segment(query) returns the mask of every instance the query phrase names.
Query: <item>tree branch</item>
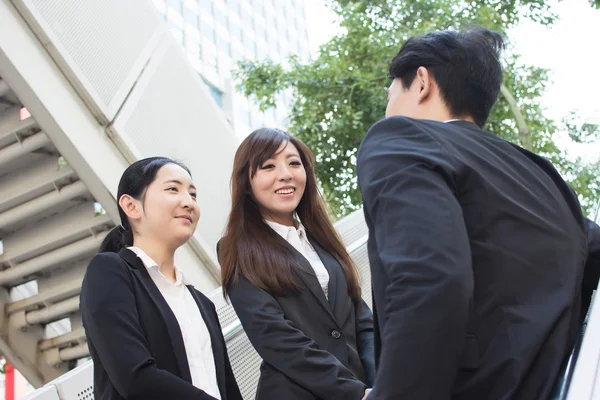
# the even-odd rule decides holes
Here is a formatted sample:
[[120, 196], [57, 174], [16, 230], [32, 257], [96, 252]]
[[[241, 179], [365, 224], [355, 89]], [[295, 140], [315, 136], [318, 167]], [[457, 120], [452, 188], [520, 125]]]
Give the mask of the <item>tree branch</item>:
[[519, 108], [516, 100], [507, 87], [503, 83], [500, 88], [502, 94], [509, 104], [509, 106], [515, 118], [519, 132], [519, 136], [521, 144], [524, 148], [531, 151], [533, 150], [530, 132], [524, 117]]

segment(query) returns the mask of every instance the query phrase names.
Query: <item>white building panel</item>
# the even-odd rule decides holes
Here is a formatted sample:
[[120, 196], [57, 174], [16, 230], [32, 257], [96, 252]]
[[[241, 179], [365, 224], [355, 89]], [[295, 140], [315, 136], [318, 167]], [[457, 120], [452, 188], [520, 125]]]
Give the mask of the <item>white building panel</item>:
[[103, 126], [112, 120], [141, 73], [150, 56], [166, 30], [156, 11], [149, 5], [147, 0], [113, 0], [91, 1], [69, 0], [13, 0], [14, 4], [20, 11], [42, 43], [98, 120]]

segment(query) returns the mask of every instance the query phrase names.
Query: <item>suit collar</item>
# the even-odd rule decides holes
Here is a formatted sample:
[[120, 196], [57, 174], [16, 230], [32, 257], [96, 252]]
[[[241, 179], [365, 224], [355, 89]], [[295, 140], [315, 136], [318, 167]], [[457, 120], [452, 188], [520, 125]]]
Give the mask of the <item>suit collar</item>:
[[149, 293], [165, 322], [166, 327], [169, 334], [169, 341], [172, 346], [180, 373], [182, 378], [192, 384], [191, 375], [185, 347], [179, 325], [175, 316], [170, 307], [151, 278], [146, 267], [140, 258], [132, 251], [128, 249], [123, 249], [119, 252], [119, 256], [131, 266], [135, 275], [138, 276], [143, 285]]
[[482, 129], [476, 124], [472, 122], [464, 120], [450, 120], [444, 122], [452, 125], [456, 125], [464, 128], [473, 129], [478, 131], [482, 131]]
[[308, 239], [326, 268], [329, 274], [328, 297], [328, 301], [336, 321], [341, 325], [347, 316], [347, 311], [343, 304], [345, 304], [344, 300], [347, 296], [347, 282], [341, 266], [337, 259], [330, 253], [320, 246], [318, 242], [308, 234]]
[[218, 318], [215, 318], [215, 314], [213, 313], [209, 304], [205, 304], [210, 300], [203, 300], [196, 290], [192, 285], [188, 285], [188, 288], [198, 307], [205, 322], [210, 335], [213, 354], [215, 361], [215, 365], [217, 378], [217, 382], [222, 398], [225, 399], [226, 393], [226, 378], [225, 367], [226, 363], [225, 354], [225, 350], [223, 344], [223, 336]]
[[330, 300], [327, 299], [312, 267], [307, 259], [290, 244], [282, 238], [281, 239], [296, 258], [300, 269], [298, 275], [312, 294], [318, 301], [336, 324], [337, 322], [336, 316], [334, 311], [338, 294], [337, 290], [336, 279], [339, 272], [336, 268], [332, 268], [331, 263], [326, 261], [330, 261], [326, 256], [324, 261], [324, 255], [329, 254], [319, 246], [315, 247], [316, 241], [309, 239], [330, 275], [328, 290]]
[[[136, 254], [136, 255], [142, 262], [147, 269], [155, 268], [160, 275], [166, 280], [173, 283], [169, 280], [162, 274], [158, 268], [158, 265], [145, 251], [137, 247], [131, 246], [127, 248]], [[185, 284], [185, 285], [189, 284], [185, 278], [183, 272], [179, 269], [175, 267], [175, 271], [176, 281], [173, 284], [178, 285]]]
[[267, 225], [287, 241], [290, 234], [296, 234], [299, 236], [306, 235], [306, 231], [305, 228], [299, 220], [300, 219], [294, 219], [298, 227], [292, 226], [287, 226], [276, 222], [265, 220], [264, 221]]

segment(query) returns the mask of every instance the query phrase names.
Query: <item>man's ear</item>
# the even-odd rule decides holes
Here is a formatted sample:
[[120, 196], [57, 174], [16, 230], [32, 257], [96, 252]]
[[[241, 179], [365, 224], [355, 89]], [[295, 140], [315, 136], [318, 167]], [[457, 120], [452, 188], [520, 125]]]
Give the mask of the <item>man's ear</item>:
[[136, 221], [141, 219], [142, 215], [142, 211], [141, 202], [129, 195], [125, 194], [120, 197], [118, 202], [120, 207], [127, 216], [130, 221]]
[[434, 84], [433, 79], [427, 68], [422, 66], [417, 69], [416, 79], [418, 83], [419, 87], [418, 102], [422, 103], [432, 96], [435, 83]]

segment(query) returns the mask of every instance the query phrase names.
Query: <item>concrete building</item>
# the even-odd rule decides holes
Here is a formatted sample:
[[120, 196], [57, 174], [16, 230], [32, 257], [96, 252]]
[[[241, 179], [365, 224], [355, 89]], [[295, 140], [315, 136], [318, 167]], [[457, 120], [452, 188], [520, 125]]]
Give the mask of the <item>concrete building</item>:
[[291, 100], [289, 92], [283, 93], [278, 102], [279, 106], [264, 113], [260, 112], [256, 105], [235, 90], [235, 85], [231, 77], [231, 72], [237, 62], [243, 59], [260, 60], [270, 59], [277, 63], [286, 61], [291, 54], [303, 59], [310, 57], [306, 15], [303, 0], [153, 0], [154, 5], [167, 23], [169, 30], [184, 49], [193, 68], [199, 72], [208, 86], [216, 102], [221, 106], [232, 123], [238, 137], [243, 138], [254, 129], [264, 126], [285, 126]]

